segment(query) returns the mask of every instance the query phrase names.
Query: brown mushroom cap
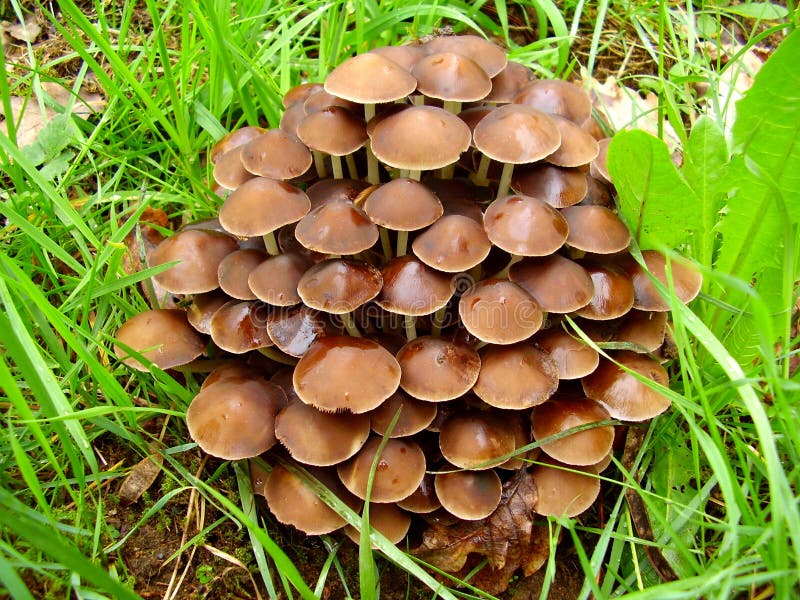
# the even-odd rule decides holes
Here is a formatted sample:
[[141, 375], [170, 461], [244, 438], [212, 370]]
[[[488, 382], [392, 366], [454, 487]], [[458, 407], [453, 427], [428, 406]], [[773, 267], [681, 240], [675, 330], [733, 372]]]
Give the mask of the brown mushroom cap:
[[192, 401], [186, 413], [186, 421], [190, 436], [207, 454], [227, 460], [235, 460], [254, 457], [266, 451], [276, 443], [274, 432], [275, 415], [287, 399], [279, 387], [266, 381], [242, 379], [231, 379], [218, 382], [203, 389]]
[[483, 153], [493, 159], [504, 163], [519, 164], [534, 162], [542, 159], [553, 153], [561, 144], [560, 133], [554, 121], [546, 114], [533, 108], [516, 104], [507, 104], [496, 109], [480, 121], [473, 132], [474, 145]]
[[471, 218], [456, 213], [442, 217], [424, 232], [417, 236], [412, 245], [413, 252], [424, 263], [436, 270], [451, 273], [466, 271], [481, 263], [488, 255], [492, 245], [482, 225]]
[[417, 514], [426, 514], [434, 511], [441, 507], [441, 504], [436, 496], [434, 484], [434, 476], [427, 472], [413, 494], [402, 500], [398, 501], [397, 505], [407, 511]]
[[663, 343], [665, 338], [667, 317], [667, 312], [654, 312], [635, 310], [631, 310], [622, 319], [612, 337], [612, 341], [635, 344], [641, 347], [644, 352], [655, 352]]
[[279, 127], [281, 130], [292, 136], [297, 137], [297, 128], [302, 120], [307, 116], [302, 102], [299, 102], [292, 105], [285, 110], [280, 120]]
[[[321, 535], [335, 531], [345, 525], [346, 521], [323, 501], [313, 490], [282, 466], [274, 466], [266, 482], [265, 495], [270, 510], [279, 522], [293, 526], [309, 535]], [[311, 474], [348, 504], [355, 505], [350, 496], [332, 473], [321, 469], [312, 469]]]
[[432, 269], [413, 256], [403, 256], [391, 260], [381, 270], [383, 286], [375, 302], [382, 308], [392, 313], [413, 316], [428, 315], [447, 305], [454, 292], [450, 276]]
[[220, 289], [233, 298], [243, 300], [253, 300], [257, 297], [248, 286], [248, 277], [253, 270], [266, 259], [267, 255], [264, 251], [252, 249], [240, 249], [225, 256], [218, 266], [218, 277]]
[[551, 459], [545, 459], [543, 464], [535, 465], [531, 472], [532, 477], [538, 491], [538, 499], [534, 508], [536, 513], [545, 516], [558, 516], [573, 517], [587, 510], [593, 503], [599, 494], [600, 488], [600, 480], [594, 475], [581, 473], [582, 469], [571, 467], [567, 470], [560, 468], [561, 464]]
[[253, 174], [260, 176], [283, 180], [299, 177], [308, 170], [312, 162], [311, 152], [295, 136], [291, 135], [280, 129], [272, 129], [244, 145], [241, 152], [242, 165]]
[[515, 170], [511, 183], [511, 188], [517, 193], [539, 198], [555, 208], [562, 208], [577, 204], [587, 196], [587, 179], [584, 173], [576, 169], [566, 169], [545, 163], [540, 163]]
[[[599, 367], [591, 374], [583, 378], [582, 383], [586, 396], [601, 403], [613, 418], [629, 421], [642, 421], [650, 419], [667, 410], [671, 403], [669, 397], [651, 388], [610, 360], [601, 358]], [[666, 370], [657, 362], [647, 356], [628, 351], [614, 353], [614, 360], [643, 377], [664, 386], [668, 386], [668, 376]]]
[[504, 69], [508, 61], [505, 51], [497, 45], [477, 35], [459, 35], [457, 36], [443, 36], [432, 38], [421, 46], [424, 52], [431, 54], [446, 52], [451, 52], [465, 56], [478, 63], [490, 78], [494, 77]]
[[295, 231], [296, 238], [305, 248], [317, 252], [329, 254], [352, 255], [363, 251], [375, 244], [379, 235], [378, 228], [363, 211], [350, 202], [331, 202], [317, 207], [306, 215], [297, 225]]
[[583, 123], [591, 114], [591, 101], [588, 95], [580, 87], [567, 81], [555, 80], [535, 80], [522, 87], [513, 101], [516, 103], [533, 107], [544, 112], [562, 116], [579, 125]]
[[250, 126], [245, 126], [232, 131], [227, 134], [213, 145], [209, 153], [209, 160], [212, 164], [216, 163], [221, 156], [233, 149], [244, 145], [266, 132], [266, 130], [260, 127]]
[[389, 434], [391, 438], [404, 437], [416, 434], [428, 427], [433, 421], [437, 413], [437, 405], [433, 403], [420, 401], [398, 390], [378, 407], [370, 413], [371, 423], [371, 428], [380, 436], [386, 435], [394, 417], [399, 412], [398, 420]]
[[394, 168], [418, 171], [442, 168], [457, 161], [461, 153], [469, 148], [471, 138], [469, 129], [463, 121], [456, 116], [440, 108], [429, 106], [413, 106], [389, 116], [378, 122], [370, 136], [372, 150], [378, 160]]
[[310, 200], [312, 209], [314, 209], [323, 204], [338, 201], [345, 201], [354, 202], [365, 189], [369, 187], [369, 183], [362, 181], [345, 178], [341, 179], [321, 179], [309, 186], [306, 192]]
[[328, 466], [340, 463], [356, 454], [366, 441], [370, 431], [370, 417], [364, 414], [356, 415], [345, 413], [326, 413], [300, 402], [287, 405], [277, 416], [275, 422], [275, 436], [287, 449], [295, 460], [304, 464], [319, 466]]
[[559, 379], [567, 380], [581, 378], [593, 372], [599, 364], [599, 356], [598, 352], [560, 327], [555, 327], [538, 333], [534, 341], [553, 358], [557, 366]]
[[251, 271], [248, 277], [248, 284], [253, 293], [258, 299], [275, 306], [290, 306], [300, 303], [301, 299], [297, 292], [297, 286], [302, 276], [314, 263], [308, 258], [298, 253], [284, 253], [267, 259], [262, 262]]
[[333, 335], [340, 332], [319, 313], [305, 306], [299, 306], [272, 312], [269, 316], [266, 325], [269, 336], [279, 350], [291, 356], [302, 357], [315, 340], [326, 335]]
[[323, 88], [322, 84], [314, 82], [308, 82], [295, 85], [283, 94], [282, 101], [282, 105], [284, 109], [288, 109], [290, 107], [299, 103], [301, 104], [313, 93], [317, 92]]
[[[641, 310], [658, 311], [670, 311], [670, 306], [653, 284], [646, 271], [637, 262], [629, 271], [633, 282], [634, 292], [634, 307]], [[687, 304], [697, 296], [702, 286], [702, 276], [698, 270], [687, 261], [678, 259], [671, 259], [670, 264], [675, 293], [680, 301]], [[654, 250], [644, 250], [642, 254], [648, 271], [665, 286], [669, 287], [666, 272], [666, 257], [661, 253]]]
[[498, 413], [475, 411], [461, 411], [450, 416], [442, 425], [439, 436], [439, 445], [443, 456], [452, 464], [465, 469], [481, 470], [488, 469], [505, 461], [497, 459], [514, 451], [516, 446], [513, 433], [509, 430], [505, 421]]
[[238, 380], [259, 380], [264, 379], [263, 374], [256, 368], [248, 364], [243, 360], [226, 360], [221, 364], [210, 372], [201, 385], [200, 389], [204, 390], [208, 387], [220, 382]]
[[366, 126], [365, 122], [347, 109], [339, 106], [329, 106], [308, 115], [298, 124], [297, 135], [302, 142], [310, 148], [336, 156], [343, 156], [354, 152], [363, 146], [367, 139]]
[[627, 248], [630, 242], [630, 233], [625, 225], [615, 213], [606, 207], [590, 205], [570, 206], [562, 209], [561, 213], [569, 225], [569, 233], [566, 243], [572, 247], [595, 254], [609, 254], [619, 252]]
[[419, 46], [409, 45], [403, 45], [401, 46], [384, 46], [372, 49], [367, 53], [372, 54], [378, 54], [391, 60], [410, 72], [416, 62], [426, 55]]
[[374, 409], [395, 392], [400, 382], [400, 367], [396, 359], [377, 342], [362, 338], [330, 336], [316, 340], [300, 360], [295, 369], [293, 379], [295, 390], [302, 401], [324, 411], [348, 410], [354, 413], [362, 413]]
[[217, 273], [220, 262], [229, 254], [239, 249], [236, 240], [225, 234], [206, 230], [189, 229], [179, 232], [164, 240], [149, 253], [148, 262], [151, 267], [157, 266], [179, 260], [179, 263], [153, 277], [165, 290], [175, 294], [194, 294], [208, 292], [219, 287]]
[[[388, 439], [382, 452], [373, 478], [370, 501], [378, 503], [396, 502], [408, 497], [416, 490], [424, 476], [426, 465], [426, 460], [422, 450], [416, 443], [397, 439]], [[366, 500], [367, 485], [371, 469], [381, 443], [381, 438], [371, 437], [353, 458], [337, 467], [337, 471], [341, 480], [347, 489], [359, 498]]]
[[439, 402], [456, 398], [464, 394], [475, 384], [480, 370], [480, 356], [470, 348], [439, 337], [423, 336], [408, 342], [397, 354], [397, 359], [402, 369], [401, 387], [412, 396], [418, 399], [431, 402]]
[[[116, 338], [122, 344], [141, 354], [146, 359], [162, 369], [167, 369], [189, 363], [203, 353], [206, 345], [203, 339], [189, 323], [184, 311], [175, 309], [158, 309], [141, 312], [128, 320], [116, 331]], [[137, 370], [145, 371], [150, 369], [126, 352], [120, 345], [115, 344], [114, 351], [117, 357], [125, 364]]]
[[595, 292], [590, 302], [576, 311], [578, 315], [587, 319], [598, 320], [606, 320], [613, 319], [623, 316], [632, 308], [634, 301], [634, 289], [630, 278], [626, 272], [621, 268], [611, 264], [601, 264], [591, 263], [583, 265], [592, 279]]
[[303, 104], [305, 114], [309, 115], [329, 107], [339, 107], [347, 109], [355, 114], [361, 110], [358, 104], [328, 93], [323, 89], [318, 89], [309, 94]]
[[559, 255], [552, 255], [547, 257], [536, 259], [526, 259], [511, 266], [509, 278], [532, 296], [544, 311], [556, 313], [569, 313], [581, 308], [590, 302], [594, 294], [594, 287], [591, 276], [582, 266], [577, 263]]
[[608, 183], [613, 183], [610, 174], [608, 170], [607, 161], [608, 148], [612, 138], [605, 138], [597, 141], [599, 150], [597, 157], [591, 162], [590, 169], [590, 174], [594, 177]]
[[542, 200], [530, 196], [520, 195], [509, 195], [494, 201], [487, 209], [484, 215], [484, 227], [489, 238], [495, 245], [509, 253], [521, 256], [544, 256], [552, 254], [564, 244], [569, 234], [569, 226], [560, 212]]
[[531, 81], [534, 77], [533, 72], [522, 64], [509, 60], [504, 69], [491, 79], [492, 87], [491, 91], [484, 99], [485, 102], [499, 103], [508, 103], [512, 102], [514, 98], [522, 87]]
[[362, 104], [386, 103], [401, 99], [413, 92], [417, 84], [416, 80], [407, 69], [390, 59], [376, 52], [371, 52], [349, 58], [336, 67], [325, 79], [325, 90], [329, 93], [341, 98]]
[[521, 410], [541, 404], [554, 394], [558, 386], [558, 372], [556, 363], [550, 355], [530, 344], [517, 344], [509, 346], [489, 346], [481, 352], [481, 371], [472, 392], [493, 407]]
[[364, 203], [363, 208], [366, 213], [374, 223], [395, 231], [414, 231], [432, 224], [443, 214], [443, 207], [437, 196], [423, 184], [412, 179], [404, 178], [398, 178], [380, 186], [369, 195]]
[[[515, 440], [515, 451], [519, 450], [531, 443], [530, 420], [528, 412], [513, 410], [503, 411], [503, 418], [506, 419], [508, 429], [512, 432]], [[538, 448], [534, 448], [525, 452], [519, 452], [498, 466], [499, 469], [516, 471], [527, 466], [529, 462], [536, 459], [540, 452]]]
[[[371, 531], [377, 531], [393, 544], [398, 544], [404, 539], [410, 527], [411, 521], [410, 515], [402, 510], [395, 504], [387, 504], [371, 503], [369, 511], [369, 525]], [[343, 533], [356, 544], [360, 544], [360, 531], [348, 523], [343, 529]], [[373, 544], [373, 549], [377, 548]]]
[[215, 344], [224, 350], [236, 354], [242, 354], [256, 349], [270, 346], [274, 344], [269, 337], [266, 326], [267, 313], [264, 306], [258, 302], [233, 300], [225, 304], [216, 311], [211, 320], [210, 325], [211, 337]]
[[417, 80], [417, 91], [429, 97], [450, 101], [465, 102], [471, 102], [483, 99], [492, 90], [492, 82], [481, 66], [471, 59], [463, 55], [450, 52], [443, 52], [428, 55], [418, 61], [414, 66], [411, 73]]
[[[610, 420], [609, 414], [600, 404], [589, 399], [561, 397], [552, 400], [534, 408], [531, 418], [533, 438], [540, 442], [548, 437], [556, 435], [578, 426]], [[571, 465], [587, 466], [599, 462], [611, 451], [614, 438], [614, 425], [606, 425], [581, 431], [541, 445], [542, 451], [560, 462]]]
[[231, 299], [226, 294], [219, 290], [211, 292], [193, 295], [191, 303], [186, 308], [186, 313], [189, 323], [199, 332], [208, 335], [211, 333], [210, 328], [211, 319], [216, 311], [223, 305]]
[[312, 266], [301, 278], [297, 286], [298, 294], [306, 305], [312, 308], [332, 314], [341, 314], [348, 313], [377, 296], [380, 291], [383, 283], [380, 271], [368, 263], [341, 259], [329, 259]]
[[232, 234], [242, 237], [249, 237], [267, 234], [283, 226], [298, 221], [310, 211], [310, 202], [306, 194], [299, 188], [285, 182], [263, 177], [256, 177], [244, 183], [228, 196], [220, 209], [219, 218], [223, 227]]
[[492, 470], [486, 471], [459, 471], [448, 473], [440, 473], [435, 476], [434, 482], [436, 493], [442, 505], [448, 512], [461, 519], [468, 520], [478, 520], [487, 517], [496, 509], [500, 502], [502, 493], [502, 483], [497, 473]]
[[216, 158], [213, 170], [213, 178], [216, 183], [226, 189], [231, 190], [235, 190], [246, 181], [256, 176], [245, 169], [241, 159], [243, 146], [237, 146], [228, 151]]
[[589, 164], [599, 153], [599, 146], [597, 141], [577, 124], [563, 117], [551, 116], [559, 130], [561, 135], [561, 146], [544, 160], [550, 163], [562, 167], [577, 167]]
[[480, 340], [495, 344], [512, 344], [526, 339], [539, 330], [543, 321], [543, 312], [534, 299], [520, 287], [508, 280], [486, 279], [477, 283], [463, 294], [459, 302], [459, 314], [465, 328]]

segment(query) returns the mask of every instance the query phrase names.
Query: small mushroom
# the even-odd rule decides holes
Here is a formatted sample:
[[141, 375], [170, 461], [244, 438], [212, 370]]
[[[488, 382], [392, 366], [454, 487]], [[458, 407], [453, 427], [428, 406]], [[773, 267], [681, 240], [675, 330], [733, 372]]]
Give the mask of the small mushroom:
[[515, 192], [529, 196], [540, 198], [555, 208], [562, 208], [578, 204], [586, 197], [588, 189], [587, 178], [585, 174], [577, 169], [567, 169], [544, 163], [540, 163], [532, 165], [527, 165], [519, 169], [516, 169], [510, 185]]
[[472, 391], [489, 405], [499, 408], [518, 410], [523, 410], [543, 403], [557, 391], [559, 374], [556, 361], [547, 353], [530, 344], [523, 343], [507, 346], [489, 346], [481, 352], [481, 371]]
[[295, 237], [306, 249], [325, 254], [352, 255], [368, 249], [374, 245], [379, 235], [378, 228], [363, 211], [351, 202], [336, 201], [321, 205], [310, 211], [296, 226]]
[[162, 241], [157, 247], [152, 250], [148, 258], [148, 264], [152, 267], [177, 261], [172, 267], [154, 276], [155, 280], [166, 290], [174, 294], [197, 294], [213, 291], [219, 287], [218, 268], [221, 261], [229, 254], [238, 249], [238, 244], [231, 236], [213, 231], [197, 229], [190, 229], [178, 232]]
[[[422, 481], [426, 467], [426, 460], [422, 450], [417, 443], [389, 438], [380, 454], [372, 482], [370, 501], [380, 503], [387, 503], [400, 501], [414, 493]], [[370, 473], [381, 443], [381, 438], [371, 437], [353, 458], [337, 467], [337, 471], [342, 482], [349, 491], [363, 500], [367, 500], [367, 490]]]
[[469, 521], [482, 519], [487, 517], [496, 509], [500, 502], [502, 494], [502, 484], [498, 475], [492, 470], [486, 471], [460, 471], [436, 474], [434, 482], [436, 493], [443, 508], [456, 517]]
[[599, 363], [599, 355], [597, 351], [560, 327], [553, 327], [537, 334], [534, 340], [536, 344], [550, 355], [557, 365], [559, 379], [566, 380], [578, 379], [590, 374], [596, 369]]
[[409, 496], [402, 500], [398, 501], [397, 505], [407, 511], [416, 514], [425, 514], [430, 513], [440, 508], [441, 504], [436, 495], [434, 484], [434, 477], [431, 473], [426, 473], [416, 490]]
[[459, 397], [473, 387], [480, 371], [480, 359], [478, 354], [470, 348], [439, 337], [423, 336], [408, 342], [396, 355], [402, 370], [400, 386], [413, 397], [427, 402], [441, 402]]
[[[405, 537], [411, 525], [410, 515], [402, 510], [396, 504], [387, 504], [371, 503], [369, 510], [369, 522], [370, 530], [378, 532], [394, 544], [400, 543]], [[356, 544], [360, 543], [360, 532], [353, 526], [347, 523], [342, 532]], [[377, 548], [373, 544], [373, 549]]]
[[588, 304], [594, 296], [594, 285], [591, 277], [587, 270], [577, 263], [559, 255], [552, 255], [544, 258], [526, 259], [512, 265], [509, 272], [509, 279], [518, 285], [534, 298], [543, 311], [555, 313], [571, 313]]
[[589, 253], [598, 254], [610, 254], [622, 251], [627, 248], [630, 242], [630, 233], [625, 225], [615, 213], [606, 207], [590, 205], [586, 206], [570, 206], [562, 209], [561, 213], [569, 226], [569, 234], [566, 241], [567, 245]]
[[115, 344], [114, 351], [117, 357], [128, 366], [141, 371], [145, 371], [149, 369], [137, 359], [131, 356], [122, 346], [130, 348], [161, 369], [169, 369], [189, 363], [204, 352], [206, 345], [203, 339], [189, 323], [183, 310], [171, 309], [157, 309], [142, 312], [129, 319], [116, 331], [116, 338], [120, 344]]
[[[433, 421], [437, 413], [437, 404], [417, 400], [398, 390], [378, 407], [370, 413], [371, 429], [381, 436], [386, 435], [393, 438], [411, 436], [427, 428]], [[390, 425], [397, 415], [397, 420], [393, 428], [389, 431]]]
[[[564, 432], [572, 428], [611, 419], [608, 412], [598, 403], [586, 398], [558, 397], [534, 408], [531, 417], [533, 438], [540, 442], [550, 437]], [[542, 451], [560, 462], [571, 465], [586, 466], [594, 464], [601, 460], [611, 451], [614, 438], [614, 425], [605, 425], [584, 430], [540, 445]]]
[[575, 311], [577, 315], [587, 319], [596, 320], [606, 320], [618, 318], [629, 312], [634, 303], [634, 289], [630, 277], [623, 269], [612, 264], [584, 263], [584, 267], [592, 279], [595, 293], [589, 303]]
[[574, 467], [567, 467], [552, 459], [543, 459], [541, 464], [535, 465], [531, 471], [531, 475], [536, 486], [538, 498], [534, 508], [536, 513], [545, 516], [574, 517], [588, 509], [596, 499], [600, 490], [600, 481], [591, 470]]
[[591, 116], [592, 105], [588, 94], [575, 84], [566, 81], [554, 80], [535, 80], [522, 87], [512, 102], [535, 108], [541, 111], [561, 116], [579, 125]]
[[253, 269], [248, 276], [248, 284], [255, 297], [271, 305], [285, 307], [300, 303], [301, 299], [297, 292], [297, 286], [303, 275], [314, 263], [308, 258], [298, 253], [288, 252], [266, 259]]
[[215, 344], [224, 350], [236, 354], [242, 354], [260, 348], [268, 347], [273, 345], [266, 327], [267, 313], [264, 306], [258, 302], [233, 300], [225, 304], [216, 311], [211, 320], [210, 325], [211, 337]]
[[462, 55], [478, 63], [490, 78], [494, 77], [506, 67], [508, 60], [504, 50], [497, 45], [477, 35], [460, 35], [456, 36], [438, 36], [427, 41], [421, 47], [424, 52], [431, 54], [450, 52]]
[[518, 194], [506, 196], [495, 200], [487, 209], [484, 215], [484, 227], [489, 238], [496, 246], [515, 256], [546, 256], [552, 254], [561, 247], [568, 238], [569, 228], [567, 221], [558, 210], [538, 198]]
[[[663, 254], [654, 250], [644, 250], [642, 254], [647, 270], [637, 263], [628, 270], [632, 279], [634, 291], [634, 308], [652, 311], [670, 311], [670, 306], [651, 281], [648, 272], [665, 286], [670, 287], [667, 276], [667, 260]], [[698, 270], [687, 261], [679, 259], [670, 259], [670, 266], [672, 282], [676, 296], [683, 304], [688, 304], [698, 295], [702, 285], [702, 276]]]
[[229, 254], [222, 259], [218, 266], [218, 275], [219, 287], [230, 297], [241, 300], [254, 300], [258, 297], [253, 293], [248, 283], [248, 279], [252, 271], [267, 258], [266, 253], [260, 250], [250, 249], [240, 249]]
[[506, 460], [505, 455], [510, 454], [516, 449], [515, 437], [499, 414], [479, 411], [461, 411], [452, 415], [443, 423], [439, 436], [439, 444], [442, 455], [452, 464], [463, 469], [480, 470], [490, 469]]
[[241, 158], [244, 168], [255, 175], [280, 180], [292, 179], [300, 176], [308, 170], [312, 162], [312, 156], [308, 148], [293, 135], [279, 129], [272, 129], [253, 139], [242, 147]]
[[496, 279], [486, 279], [475, 284], [461, 296], [459, 303], [459, 314], [464, 327], [472, 334], [482, 341], [495, 344], [514, 344], [530, 337], [541, 327], [543, 320], [542, 310], [533, 298], [520, 287], [511, 281]]
[[451, 273], [466, 271], [481, 263], [488, 255], [492, 245], [482, 225], [469, 217], [458, 214], [450, 214], [442, 217], [416, 238], [412, 244], [413, 251], [422, 262], [436, 270]]

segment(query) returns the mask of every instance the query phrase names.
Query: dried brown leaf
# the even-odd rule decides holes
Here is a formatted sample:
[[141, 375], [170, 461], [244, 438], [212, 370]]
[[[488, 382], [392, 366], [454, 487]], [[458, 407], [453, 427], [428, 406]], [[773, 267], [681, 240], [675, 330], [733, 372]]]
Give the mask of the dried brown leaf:
[[533, 525], [533, 508], [537, 498], [536, 486], [527, 470], [521, 470], [517, 475], [504, 484], [501, 502], [495, 511], [487, 518], [476, 521], [459, 521], [451, 525], [433, 524], [424, 532], [422, 543], [412, 554], [440, 569], [464, 577], [478, 561], [479, 555], [488, 559], [488, 565], [475, 574], [469, 582], [490, 593], [503, 592], [507, 587], [510, 576], [520, 567], [526, 576], [538, 570], [546, 561], [549, 549], [547, 528]]
[[143, 493], [149, 489], [161, 471], [163, 460], [163, 455], [155, 453], [146, 457], [135, 465], [120, 487], [119, 493], [120, 501], [123, 506], [127, 506], [132, 504], [139, 500]]
[[23, 42], [34, 42], [41, 33], [42, 29], [36, 19], [35, 15], [30, 14], [26, 16], [23, 23], [18, 22], [4, 22], [2, 26], [3, 32], [7, 34], [16, 41]]
[[[163, 240], [164, 236], [150, 224], [166, 227], [168, 223], [168, 216], [163, 210], [147, 208], [140, 217], [139, 222], [125, 239], [127, 249], [122, 264], [125, 274], [134, 274], [148, 267], [147, 258], [151, 250]], [[150, 306], [154, 308], [174, 308], [175, 306], [172, 295], [161, 287], [155, 279], [150, 278], [139, 285]]]

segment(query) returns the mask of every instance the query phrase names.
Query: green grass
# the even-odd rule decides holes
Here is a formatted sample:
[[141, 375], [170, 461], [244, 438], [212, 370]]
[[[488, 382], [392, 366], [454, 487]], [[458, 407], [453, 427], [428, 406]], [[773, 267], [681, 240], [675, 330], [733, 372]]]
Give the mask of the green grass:
[[[103, 453], [111, 446], [143, 459], [152, 443], [165, 455], [162, 482], [151, 490], [152, 502], [132, 529], [156, 520], [159, 508], [195, 489], [222, 517], [203, 536], [230, 521], [247, 529], [255, 566], [267, 593], [307, 598], [320, 594], [328, 578], [346, 578], [335, 552], [316, 581], [304, 581], [287, 549], [255, 512], [248, 477], [227, 464], [195, 474], [196, 449], [188, 441], [181, 416], [200, 383], [189, 374], [183, 382], [164, 373], [138, 374], [117, 363], [110, 351], [113, 333], [127, 318], [148, 306], [135, 284], [149, 274], [123, 271], [124, 241], [146, 208], [164, 209], [176, 222], [213, 215], [220, 202], [210, 193], [203, 154], [224, 131], [246, 124], [278, 125], [281, 93], [303, 79], [319, 80], [347, 56], [382, 44], [401, 43], [448, 25], [459, 31], [478, 30], [508, 43], [511, 57], [531, 65], [543, 76], [567, 77], [583, 67], [595, 75], [611, 49], [636, 57], [647, 68], [622, 76], [627, 85], [656, 91], [662, 113], [684, 141], [704, 108], [692, 84], [707, 81], [721, 127], [727, 102], [716, 94], [722, 67], [696, 48], [698, 35], [737, 21], [749, 45], [796, 26], [800, 20], [793, 1], [772, 15], [759, 3], [565, 2], [562, 12], [547, 0], [517, 4], [497, 1], [491, 10], [482, 2], [239, 2], [227, 0], [100, 3], [59, 2], [59, 15], [50, 15], [51, 4], [4, 2], [6, 19], [36, 8], [68, 45], [67, 53], [42, 61], [37, 45], [28, 47], [0, 76], [0, 101], [9, 115], [12, 95], [27, 97], [32, 111], [49, 102], [41, 84], [55, 82], [76, 92], [92, 73], [109, 97], [104, 111], [87, 119], [59, 117], [41, 134], [38, 147], [17, 148], [14, 122], [0, 131], [0, 170], [5, 184], [0, 209], [6, 221], [0, 233], [0, 382], [3, 429], [0, 435], [0, 597], [134, 597], [135, 584], [117, 550], [134, 532], [122, 534], [109, 524], [116, 488], [133, 463], [112, 470]], [[581, 567], [588, 575], [580, 597], [727, 598], [735, 596], [790, 598], [797, 595], [800, 543], [798, 483], [800, 459], [798, 376], [788, 370], [799, 340], [791, 338], [791, 301], [797, 299], [797, 224], [790, 221], [775, 261], [781, 275], [773, 283], [785, 311], [775, 320], [774, 299], [753, 295], [740, 279], [708, 270], [705, 295], [689, 309], [675, 304], [673, 331], [682, 359], [671, 364], [673, 410], [654, 421], [631, 476], [605, 483], [606, 518], [602, 530], [572, 519], [551, 522], [574, 542]], [[660, 583], [632, 526], [623, 492], [632, 485], [644, 497], [659, 545], [681, 579]], [[746, 341], [755, 350], [748, 361], [736, 361], [743, 340], [731, 338], [716, 319], [753, 320]], [[417, 563], [372, 532], [372, 542], [413, 577], [428, 577]], [[363, 539], [361, 586], [377, 586], [378, 570]], [[163, 441], [141, 426], [156, 417], [169, 420]], [[546, 565], [546, 585], [552, 586], [558, 554]], [[338, 503], [350, 523], [359, 518]], [[713, 241], [705, 240], [706, 256], [714, 252]], [[465, 594], [443, 589], [440, 598]], [[521, 47], [520, 31], [533, 27]], [[186, 544], [202, 546], [202, 535]], [[486, 597], [473, 590], [465, 597]]]

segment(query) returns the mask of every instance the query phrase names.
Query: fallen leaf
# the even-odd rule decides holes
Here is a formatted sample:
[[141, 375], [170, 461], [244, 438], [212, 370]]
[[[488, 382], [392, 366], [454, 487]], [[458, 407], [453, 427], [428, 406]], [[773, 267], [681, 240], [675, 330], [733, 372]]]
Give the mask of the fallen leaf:
[[500, 504], [490, 516], [478, 521], [460, 521], [449, 525], [434, 523], [424, 532], [421, 545], [411, 553], [435, 567], [464, 578], [483, 556], [489, 563], [470, 578], [470, 583], [492, 594], [506, 591], [510, 577], [520, 568], [526, 577], [533, 574], [544, 564], [549, 553], [548, 528], [533, 525], [533, 508], [537, 498], [536, 487], [528, 470], [520, 470], [517, 475], [505, 483]]
[[153, 453], [143, 459], [135, 465], [129, 474], [122, 483], [119, 490], [120, 501], [123, 506], [127, 506], [132, 504], [139, 500], [142, 495], [154, 482], [161, 471], [161, 467], [163, 463], [163, 456], [157, 453]]
[[42, 30], [36, 19], [35, 15], [30, 14], [26, 16], [23, 23], [17, 22], [4, 22], [2, 28], [3, 32], [7, 34], [12, 38], [18, 41], [25, 42], [34, 42], [38, 37]]

